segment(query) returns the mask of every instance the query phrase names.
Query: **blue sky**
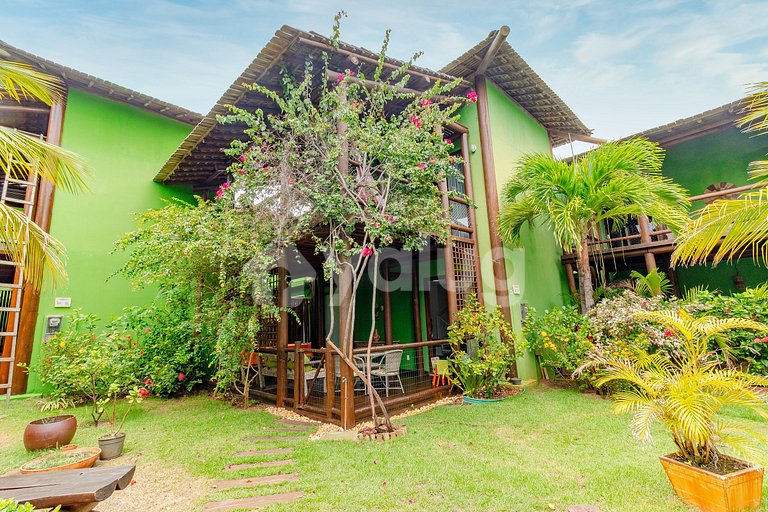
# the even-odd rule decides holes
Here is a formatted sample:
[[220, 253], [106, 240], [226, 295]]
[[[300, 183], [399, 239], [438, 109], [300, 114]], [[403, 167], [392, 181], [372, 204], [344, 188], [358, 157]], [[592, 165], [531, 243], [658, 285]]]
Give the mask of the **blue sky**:
[[342, 27], [342, 39], [374, 50], [379, 46], [386, 28], [393, 29], [390, 55], [404, 59], [419, 50], [426, 52], [419, 63], [436, 69], [442, 66], [486, 36], [488, 32], [506, 23], [512, 28], [508, 41], [599, 137], [616, 138], [718, 106], [743, 96], [746, 84], [768, 78], [768, 0], [526, 0], [485, 0], [428, 2], [417, 0], [296, 0], [285, 2], [274, 0], [132, 0], [4, 0], [0, 9], [0, 39], [55, 61], [197, 111], [205, 113], [283, 23], [328, 35], [334, 13], [343, 8], [349, 15]]

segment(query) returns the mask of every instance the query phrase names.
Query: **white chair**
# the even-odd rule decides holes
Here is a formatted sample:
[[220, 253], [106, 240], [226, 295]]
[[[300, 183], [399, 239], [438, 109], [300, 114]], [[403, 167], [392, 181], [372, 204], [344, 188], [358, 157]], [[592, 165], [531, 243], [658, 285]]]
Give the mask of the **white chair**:
[[383, 378], [385, 383], [385, 393], [387, 397], [389, 396], [390, 386], [390, 380], [396, 378], [397, 382], [395, 389], [399, 388], [403, 393], [405, 393], [400, 376], [400, 366], [403, 354], [403, 350], [392, 350], [383, 353], [382, 365], [371, 371], [372, 376]]

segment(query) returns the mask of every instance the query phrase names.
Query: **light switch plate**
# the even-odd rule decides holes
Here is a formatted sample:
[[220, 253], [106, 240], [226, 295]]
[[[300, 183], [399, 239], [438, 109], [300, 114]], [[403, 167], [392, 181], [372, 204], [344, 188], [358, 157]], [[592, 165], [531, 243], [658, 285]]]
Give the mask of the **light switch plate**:
[[521, 291], [520, 289], [520, 285], [517, 284], [513, 284], [512, 286], [512, 290], [513, 294], [518, 295], [520, 295]]
[[54, 307], [59, 308], [67, 308], [71, 307], [71, 298], [69, 297], [56, 297], [55, 300]]

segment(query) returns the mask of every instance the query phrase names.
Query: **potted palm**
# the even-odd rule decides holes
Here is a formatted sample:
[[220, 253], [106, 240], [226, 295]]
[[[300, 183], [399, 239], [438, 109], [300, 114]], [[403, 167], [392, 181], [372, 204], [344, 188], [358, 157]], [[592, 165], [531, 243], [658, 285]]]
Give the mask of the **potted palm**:
[[108, 391], [107, 403], [111, 401], [112, 406], [110, 422], [111, 426], [111, 432], [98, 438], [98, 443], [101, 450], [101, 460], [109, 460], [117, 457], [122, 454], [126, 434], [122, 430], [126, 419], [134, 404], [142, 402], [150, 393], [145, 389], [135, 386], [127, 393], [126, 398], [129, 404], [125, 411], [120, 423], [116, 428], [116, 406], [122, 390], [118, 384], [112, 383]]
[[725, 453], [725, 448], [735, 455], [750, 458], [753, 445], [762, 440], [746, 426], [731, 418], [724, 418], [719, 414], [724, 406], [735, 405], [751, 409], [763, 419], [768, 419], [765, 403], [768, 396], [761, 388], [768, 386], [768, 378], [724, 367], [709, 349], [710, 341], [717, 340], [719, 346], [728, 347], [722, 333], [735, 329], [750, 329], [768, 331], [768, 327], [755, 321], [737, 318], [720, 319], [710, 316], [695, 318], [682, 311], [641, 312], [637, 317], [665, 326], [665, 336], [676, 339], [680, 346], [673, 357], [669, 358], [659, 353], [649, 354], [640, 350], [625, 358], [602, 358], [586, 364], [579, 371], [591, 366], [598, 369], [598, 387], [618, 380], [629, 385], [626, 389], [612, 394], [616, 413], [633, 413], [631, 423], [633, 434], [642, 441], [651, 440], [651, 425], [658, 421], [669, 431], [678, 451], [659, 458], [678, 497], [706, 512], [724, 512], [753, 510], [761, 505], [763, 468]]

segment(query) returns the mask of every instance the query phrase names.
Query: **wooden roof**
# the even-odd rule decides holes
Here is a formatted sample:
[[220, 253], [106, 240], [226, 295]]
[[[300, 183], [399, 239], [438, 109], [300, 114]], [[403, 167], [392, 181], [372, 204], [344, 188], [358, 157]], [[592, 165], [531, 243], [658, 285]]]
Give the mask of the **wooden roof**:
[[[485, 72], [486, 77], [491, 80], [513, 100], [548, 130], [554, 146], [569, 143], [568, 134], [588, 136], [592, 133], [565, 103], [531, 68], [526, 62], [505, 40]], [[498, 31], [491, 31], [487, 38], [444, 67], [441, 71], [454, 76], [459, 76], [472, 80], [479, 65]]]
[[5, 42], [0, 40], [0, 59], [29, 64], [48, 74], [60, 77], [68, 87], [73, 87], [85, 90], [113, 100], [121, 102], [189, 124], [197, 124], [202, 118], [201, 114], [189, 110], [113, 83], [56, 63], [17, 48]]
[[[370, 76], [378, 58], [378, 53], [345, 43], [336, 51], [329, 47], [330, 39], [313, 32], [306, 32], [284, 25], [239, 77], [233, 83], [209, 112], [182, 143], [155, 177], [156, 181], [190, 183], [200, 188], [212, 188], [224, 181], [226, 170], [232, 159], [221, 152], [235, 138], [244, 137], [242, 125], [219, 125], [216, 120], [216, 115], [228, 113], [228, 104], [251, 110], [262, 109], [267, 113], [274, 113], [274, 103], [259, 94], [246, 90], [243, 84], [258, 83], [276, 90], [281, 88], [280, 73], [283, 66], [295, 74], [302, 74], [306, 57], [320, 57], [323, 51], [328, 51], [330, 59], [329, 68], [334, 71], [359, 70]], [[547, 128], [589, 134], [589, 131], [573, 113], [514, 52], [506, 45], [495, 59], [487, 74]], [[494, 33], [487, 39], [441, 71], [436, 71], [416, 66], [410, 67], [408, 88], [421, 92], [432, 86], [435, 80], [451, 81], [457, 77], [472, 76], [468, 71], [476, 55], [482, 55]], [[472, 87], [471, 82], [463, 80], [456, 92], [462, 95]], [[403, 62], [388, 58], [388, 65], [400, 66]], [[520, 88], [515, 92], [514, 79]]]
[[739, 99], [716, 108], [685, 118], [637, 133], [622, 140], [634, 137], [644, 137], [665, 147], [710, 134], [736, 127], [736, 123], [745, 114], [746, 103], [744, 99]]

